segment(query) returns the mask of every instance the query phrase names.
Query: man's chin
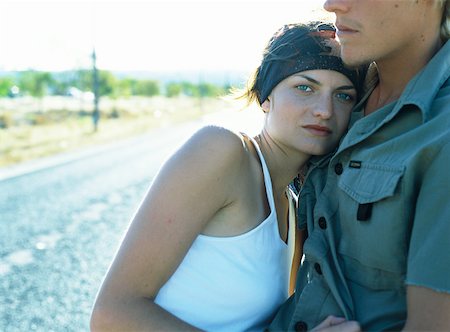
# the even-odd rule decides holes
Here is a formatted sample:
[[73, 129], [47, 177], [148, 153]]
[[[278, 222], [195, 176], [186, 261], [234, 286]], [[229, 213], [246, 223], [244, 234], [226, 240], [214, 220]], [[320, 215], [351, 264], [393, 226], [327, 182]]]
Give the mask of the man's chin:
[[368, 61], [362, 57], [352, 54], [341, 52], [341, 58], [345, 65], [351, 68], [356, 68], [369, 62]]

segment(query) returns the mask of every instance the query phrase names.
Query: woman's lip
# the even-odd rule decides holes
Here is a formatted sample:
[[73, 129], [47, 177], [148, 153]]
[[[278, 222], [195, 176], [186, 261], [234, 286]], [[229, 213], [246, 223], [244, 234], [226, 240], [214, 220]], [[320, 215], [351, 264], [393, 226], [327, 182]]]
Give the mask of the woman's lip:
[[305, 125], [303, 127], [313, 134], [319, 136], [327, 136], [331, 134], [332, 133], [331, 129], [325, 126], [315, 125]]

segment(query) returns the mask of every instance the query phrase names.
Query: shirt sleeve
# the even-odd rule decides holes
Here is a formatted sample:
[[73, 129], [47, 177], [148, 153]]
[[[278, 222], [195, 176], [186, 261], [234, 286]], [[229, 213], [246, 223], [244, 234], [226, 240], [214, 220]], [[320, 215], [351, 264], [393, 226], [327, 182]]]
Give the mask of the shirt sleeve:
[[414, 223], [412, 229], [408, 258], [408, 263], [406, 280], [406, 284], [426, 287], [441, 292], [450, 293], [450, 178], [449, 174], [450, 158], [450, 143], [447, 143], [432, 161], [428, 169], [424, 175], [421, 188], [417, 200]]

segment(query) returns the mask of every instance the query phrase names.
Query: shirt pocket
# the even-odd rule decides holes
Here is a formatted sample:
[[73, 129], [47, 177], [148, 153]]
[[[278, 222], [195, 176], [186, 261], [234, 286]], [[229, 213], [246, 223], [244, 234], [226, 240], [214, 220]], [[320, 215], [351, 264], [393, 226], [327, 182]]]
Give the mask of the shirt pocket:
[[361, 204], [372, 203], [394, 195], [398, 183], [404, 172], [404, 167], [402, 167], [378, 164], [371, 164], [366, 162], [350, 161], [350, 165], [342, 175], [338, 184], [340, 188], [349, 196], [359, 203]]
[[406, 235], [408, 227], [404, 220], [404, 203], [398, 194], [401, 190], [401, 180], [406, 168], [401, 166], [378, 163], [351, 161], [339, 179], [338, 185], [341, 190], [339, 194], [339, 213], [341, 233], [338, 249], [345, 271], [346, 278], [366, 287], [380, 290], [402, 287], [405, 271], [407, 250]]

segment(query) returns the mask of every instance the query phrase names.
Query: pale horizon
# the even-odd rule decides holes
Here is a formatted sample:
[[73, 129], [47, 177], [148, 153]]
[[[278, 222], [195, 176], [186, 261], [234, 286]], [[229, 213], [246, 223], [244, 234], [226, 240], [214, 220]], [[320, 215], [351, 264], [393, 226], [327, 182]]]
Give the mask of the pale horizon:
[[324, 0], [268, 1], [244, 0], [163, 1], [149, 0], [134, 1], [78, 0], [41, 1], [1, 0], [0, 8], [0, 71], [34, 70], [61, 71], [90, 67], [93, 47], [97, 52], [97, 64], [100, 69], [115, 71], [151, 71], [156, 72], [173, 71], [247, 71], [255, 67], [260, 58], [262, 48], [274, 32], [284, 24], [332, 16], [320, 9]]

